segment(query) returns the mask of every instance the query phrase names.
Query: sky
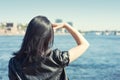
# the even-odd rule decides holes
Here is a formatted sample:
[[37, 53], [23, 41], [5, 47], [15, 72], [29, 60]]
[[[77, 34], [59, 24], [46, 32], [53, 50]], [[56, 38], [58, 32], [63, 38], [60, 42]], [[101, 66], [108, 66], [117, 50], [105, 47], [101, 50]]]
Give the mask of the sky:
[[29, 23], [29, 22], [32, 18], [36, 16], [41, 15], [48, 17], [48, 18], [53, 24], [55, 21], [55, 19], [62, 19], [64, 23], [65, 22], [71, 22], [73, 23], [73, 27], [82, 31], [95, 30], [120, 30], [120, 0], [0, 0], [0, 22], [8, 22], [21, 23], [26, 24], [24, 23]]

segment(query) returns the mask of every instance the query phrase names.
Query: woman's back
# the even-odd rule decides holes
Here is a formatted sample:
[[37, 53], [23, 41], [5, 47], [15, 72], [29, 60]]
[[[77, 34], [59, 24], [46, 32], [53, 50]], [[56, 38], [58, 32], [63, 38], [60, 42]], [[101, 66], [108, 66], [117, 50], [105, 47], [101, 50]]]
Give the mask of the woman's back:
[[[28, 25], [25, 36], [24, 37], [20, 50], [14, 54], [15, 56], [9, 60], [9, 79], [12, 80], [68, 80], [67, 76], [64, 69], [67, 65], [76, 59], [84, 53], [85, 52], [89, 45], [86, 39], [76, 30], [68, 24], [64, 23], [57, 24], [59, 23], [52, 24], [46, 17], [42, 16], [37, 16], [33, 18]], [[63, 28], [67, 29], [69, 33], [73, 36], [75, 40], [78, 45], [67, 51], [61, 51], [58, 49], [56, 49], [52, 50], [52, 48], [54, 40], [54, 29], [58, 29], [59, 28]]]
[[46, 58], [41, 61], [32, 63], [25, 63], [27, 64], [26, 66], [22, 66], [21, 63], [24, 60], [18, 61], [17, 60], [15, 57], [11, 58], [10, 62], [9, 63], [9, 78], [12, 80], [17, 80], [15, 79], [20, 80], [67, 80], [67, 76], [65, 72], [64, 67], [68, 65], [69, 61], [69, 56], [67, 51], [61, 52], [60, 50], [56, 49], [52, 51], [51, 52], [51, 53], [46, 56]]

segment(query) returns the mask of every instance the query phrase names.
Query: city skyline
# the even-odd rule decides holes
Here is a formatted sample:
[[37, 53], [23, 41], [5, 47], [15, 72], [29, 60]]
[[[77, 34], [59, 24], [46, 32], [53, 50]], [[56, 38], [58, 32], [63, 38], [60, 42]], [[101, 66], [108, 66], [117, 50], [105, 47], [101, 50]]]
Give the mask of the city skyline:
[[41, 15], [47, 16], [52, 22], [55, 22], [56, 19], [62, 19], [62, 21], [67, 22], [72, 22], [74, 27], [76, 28], [84, 31], [89, 30], [120, 30], [120, 10], [120, 4], [119, 6], [120, 1], [118, 0], [73, 0], [69, 1], [65, 0], [49, 0], [51, 1], [46, 0], [42, 1], [44, 0], [20, 0], [22, 1], [16, 0], [4, 0], [0, 1], [0, 8], [1, 12], [0, 17], [0, 22], [8, 22], [23, 23], [28, 23], [34, 16]]

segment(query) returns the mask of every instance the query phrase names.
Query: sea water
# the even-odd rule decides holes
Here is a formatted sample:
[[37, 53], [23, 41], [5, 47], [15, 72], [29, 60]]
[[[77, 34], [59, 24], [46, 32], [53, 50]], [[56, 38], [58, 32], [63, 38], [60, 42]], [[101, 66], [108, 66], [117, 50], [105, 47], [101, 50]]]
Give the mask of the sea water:
[[[120, 36], [108, 35], [110, 36], [100, 35], [99, 36], [93, 35], [86, 35], [85, 38], [89, 41], [90, 45], [89, 49], [80, 57], [76, 60], [74, 62], [70, 63], [68, 67], [66, 67], [66, 72], [70, 80], [120, 80]], [[12, 53], [18, 51], [20, 48], [22, 42], [23, 36], [0, 36], [0, 80], [8, 80], [8, 62], [11, 57], [12, 57]], [[53, 48], [58, 48], [62, 50], [68, 50], [77, 45], [73, 38], [69, 35], [56, 35], [55, 37], [54, 44]], [[76, 54], [75, 52], [74, 54]]]

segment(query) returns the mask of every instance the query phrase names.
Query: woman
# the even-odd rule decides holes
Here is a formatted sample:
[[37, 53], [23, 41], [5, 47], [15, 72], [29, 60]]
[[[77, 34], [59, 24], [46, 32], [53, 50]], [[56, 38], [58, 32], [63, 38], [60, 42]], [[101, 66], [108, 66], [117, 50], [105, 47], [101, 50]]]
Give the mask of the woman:
[[[68, 24], [66, 23], [56, 23], [52, 24], [46, 17], [42, 16], [37, 16], [32, 19], [28, 25], [25, 36], [24, 37], [22, 45], [20, 49], [15, 55], [14, 57], [10, 59], [9, 64], [9, 79], [12, 80], [68, 80], [67, 76], [64, 69], [67, 65], [76, 59], [80, 56], [85, 52], [89, 45], [89, 44], [85, 38], [76, 30]], [[67, 51], [61, 51], [58, 49], [56, 49], [52, 50], [53, 43], [54, 39], [54, 30], [52, 29], [58, 29], [61, 28], [65, 28], [74, 38], [77, 44], [77, 46]]]

